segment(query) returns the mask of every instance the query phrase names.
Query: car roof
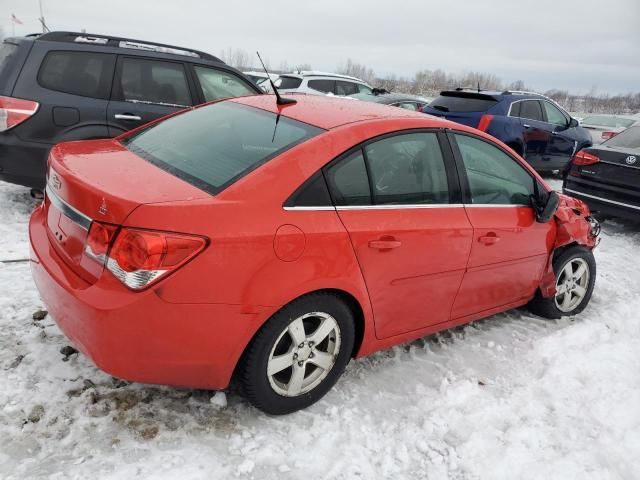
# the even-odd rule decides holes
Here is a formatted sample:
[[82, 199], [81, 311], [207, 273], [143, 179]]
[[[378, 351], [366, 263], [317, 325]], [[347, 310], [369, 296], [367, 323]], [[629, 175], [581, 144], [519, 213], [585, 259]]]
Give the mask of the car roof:
[[441, 128], [454, 126], [463, 130], [462, 126], [439, 118], [412, 111], [371, 102], [360, 101], [338, 97], [285, 93], [284, 97], [296, 99], [297, 103], [278, 107], [275, 95], [261, 95], [242, 97], [230, 99], [228, 101], [239, 103], [275, 113], [328, 130], [350, 123], [373, 121], [388, 119], [414, 118], [425, 120], [424, 128]]
[[546, 99], [544, 95], [533, 92], [519, 91], [514, 91], [508, 90], [502, 91], [482, 90], [467, 88], [457, 88], [454, 90], [449, 90], [441, 91], [439, 95], [446, 96], [453, 96], [483, 99], [481, 98], [492, 99], [498, 101], [506, 100], [509, 101], [515, 101], [527, 98]]
[[380, 94], [376, 95], [365, 93], [359, 94], [350, 95], [350, 97], [355, 98], [362, 100], [384, 104], [388, 104], [393, 103], [406, 101], [409, 102], [418, 102], [427, 103], [430, 101], [425, 98], [409, 94], [393, 93]]
[[280, 76], [285, 76], [298, 78], [319, 77], [329, 77], [341, 79], [351, 80], [355, 82], [366, 84], [367, 82], [359, 78], [351, 76], [340, 74], [327, 72], [315, 71], [295, 71], [297, 72], [285, 73], [280, 74]]
[[193, 49], [143, 40], [139, 40], [128, 38], [106, 35], [64, 31], [55, 31], [42, 34], [34, 34], [23, 37], [29, 39], [31, 38], [36, 41], [46, 41], [66, 43], [71, 43], [77, 45], [107, 47], [122, 49], [124, 54], [127, 50], [133, 50], [142, 51], [149, 54], [158, 53], [211, 61], [220, 63], [224, 63], [221, 59], [208, 53]]

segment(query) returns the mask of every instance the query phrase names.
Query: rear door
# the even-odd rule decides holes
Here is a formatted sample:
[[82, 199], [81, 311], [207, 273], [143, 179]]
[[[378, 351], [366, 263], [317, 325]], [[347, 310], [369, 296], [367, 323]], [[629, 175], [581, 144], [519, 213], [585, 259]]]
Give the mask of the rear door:
[[536, 165], [542, 163], [546, 154], [552, 135], [553, 128], [547, 123], [541, 102], [538, 100], [523, 100], [518, 102], [514, 102], [511, 107], [512, 117], [515, 111], [520, 118], [520, 122], [523, 129], [524, 151], [524, 158], [529, 162]]
[[193, 105], [194, 103], [185, 63], [171, 61], [130, 56], [119, 56], [115, 76], [111, 100], [108, 105], [107, 116], [110, 136], [114, 136], [158, 118]]
[[509, 154], [486, 140], [468, 134], [456, 133], [450, 135], [460, 170], [466, 212], [473, 228], [473, 239], [466, 273], [452, 311], [453, 320], [481, 313], [490, 313], [505, 306], [531, 298], [534, 294], [548, 260], [555, 236], [555, 220], [544, 223], [538, 223], [533, 209], [530, 205], [530, 197], [535, 191], [535, 178]]
[[443, 152], [438, 134], [434, 132], [414, 132], [387, 136], [356, 149], [331, 164], [324, 171], [340, 218], [347, 230], [364, 276], [374, 311], [376, 337], [385, 338], [434, 325], [443, 324], [449, 320], [451, 307], [463, 277], [471, 245], [472, 230], [463, 207], [459, 202], [457, 178], [447, 150]]

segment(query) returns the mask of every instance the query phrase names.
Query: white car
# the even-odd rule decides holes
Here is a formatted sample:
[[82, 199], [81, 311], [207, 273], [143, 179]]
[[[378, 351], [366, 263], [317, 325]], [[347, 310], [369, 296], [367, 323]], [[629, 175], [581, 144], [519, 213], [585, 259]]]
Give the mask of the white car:
[[584, 117], [580, 122], [581, 126], [589, 131], [592, 137], [593, 144], [597, 145], [611, 138], [621, 132], [632, 126], [640, 124], [640, 118], [631, 116], [597, 114]]
[[281, 74], [275, 84], [279, 92], [299, 92], [318, 95], [329, 94], [340, 96], [347, 96], [362, 93], [372, 94], [373, 88], [364, 81], [355, 77], [331, 73], [312, 71], [301, 71], [295, 73]]

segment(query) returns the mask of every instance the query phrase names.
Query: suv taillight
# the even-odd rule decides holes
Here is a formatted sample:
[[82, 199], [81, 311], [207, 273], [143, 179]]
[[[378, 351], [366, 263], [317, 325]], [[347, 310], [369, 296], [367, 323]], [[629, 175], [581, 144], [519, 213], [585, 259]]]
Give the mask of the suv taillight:
[[587, 165], [591, 165], [600, 162], [600, 158], [598, 156], [582, 151], [578, 151], [575, 155], [572, 160], [573, 165], [583, 166]]
[[488, 114], [484, 114], [480, 119], [478, 124], [477, 129], [484, 132], [487, 132], [494, 117], [493, 115]]
[[183, 266], [201, 252], [207, 246], [207, 240], [203, 237], [179, 233], [121, 227], [119, 231], [117, 226], [93, 221], [88, 234], [85, 249], [87, 255], [100, 263], [105, 264], [108, 270], [125, 285], [134, 290], [142, 290]]
[[8, 130], [23, 122], [35, 114], [39, 106], [38, 102], [10, 97], [0, 96], [0, 132]]

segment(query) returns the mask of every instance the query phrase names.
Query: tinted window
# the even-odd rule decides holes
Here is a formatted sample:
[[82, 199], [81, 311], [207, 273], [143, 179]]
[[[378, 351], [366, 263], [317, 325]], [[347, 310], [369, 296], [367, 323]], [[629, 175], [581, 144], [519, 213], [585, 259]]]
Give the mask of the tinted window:
[[361, 149], [357, 151], [333, 164], [326, 169], [327, 179], [335, 205], [341, 206], [352, 205], [369, 205], [371, 202], [369, 184], [363, 155]]
[[514, 102], [511, 106], [509, 116], [514, 117], [520, 117], [521, 115], [521, 108], [522, 102]]
[[192, 103], [183, 64], [151, 60], [128, 58], [124, 58], [122, 62], [120, 81], [122, 96], [123, 100], [183, 106], [191, 105]]
[[294, 89], [299, 87], [302, 82], [302, 78], [293, 77], [281, 76], [274, 82], [277, 88], [286, 89]]
[[609, 147], [617, 147], [635, 149], [640, 149], [640, 126], [635, 126], [627, 129], [612, 138], [605, 143]]
[[469, 185], [472, 204], [509, 204], [530, 205], [530, 197], [534, 192], [534, 181], [532, 176], [512, 158], [501, 150], [485, 141], [465, 135], [455, 135], [465, 168]]
[[535, 100], [526, 100], [520, 102], [520, 117], [539, 121], [544, 121], [544, 119], [539, 101]]
[[372, 143], [364, 147], [372, 180], [374, 199], [374, 204], [434, 204], [449, 203], [448, 184], [444, 162], [436, 133], [416, 133], [399, 135]]
[[331, 80], [309, 80], [308, 83], [309, 88], [322, 92], [327, 93], [334, 93], [335, 81]]
[[485, 98], [478, 98], [463, 96], [439, 96], [429, 104], [430, 107], [445, 112], [480, 112], [488, 110], [496, 104], [496, 100]]
[[89, 97], [109, 99], [110, 87], [116, 56], [108, 54], [81, 52], [50, 52], [46, 57], [39, 71], [38, 80], [41, 86], [52, 90]]
[[340, 80], [336, 80], [336, 89], [335, 93], [338, 95], [343, 95], [347, 96], [359, 93], [359, 89], [357, 84], [352, 82], [344, 81]]
[[331, 206], [332, 204], [331, 200], [324, 177], [321, 171], [318, 171], [295, 192], [284, 205], [290, 207]]
[[0, 43], [0, 73], [3, 69], [9, 62], [7, 61], [10, 55], [12, 55], [16, 50], [18, 46], [7, 43]]
[[547, 122], [560, 126], [567, 126], [568, 121], [564, 114], [555, 106], [549, 102], [545, 101], [543, 103], [546, 113], [547, 118]]
[[282, 116], [278, 117], [270, 112], [230, 102], [221, 102], [186, 112], [163, 121], [127, 138], [122, 142], [132, 151], [163, 169], [210, 193], [216, 193], [241, 176], [297, 144], [320, 133], [321, 129]]
[[234, 75], [226, 72], [210, 68], [195, 66], [194, 68], [203, 93], [205, 101], [211, 101], [225, 98], [236, 97], [255, 94], [254, 90], [250, 88], [247, 84]]

